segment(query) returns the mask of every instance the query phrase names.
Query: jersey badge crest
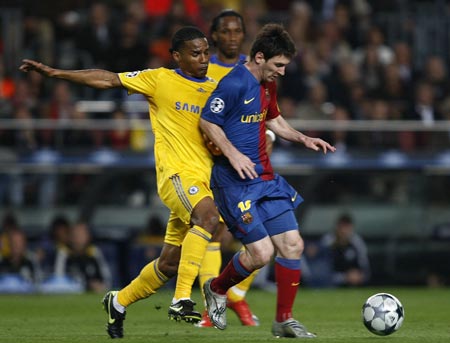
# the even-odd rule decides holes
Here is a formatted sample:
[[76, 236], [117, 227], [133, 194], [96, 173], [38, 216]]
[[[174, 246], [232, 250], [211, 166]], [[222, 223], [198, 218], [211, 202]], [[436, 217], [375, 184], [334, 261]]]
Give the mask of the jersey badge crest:
[[198, 193], [199, 192], [199, 188], [196, 186], [191, 186], [188, 191], [190, 195], [194, 195]]
[[253, 217], [250, 212], [246, 212], [241, 215], [242, 220], [244, 224], [248, 224], [252, 223], [253, 219]]

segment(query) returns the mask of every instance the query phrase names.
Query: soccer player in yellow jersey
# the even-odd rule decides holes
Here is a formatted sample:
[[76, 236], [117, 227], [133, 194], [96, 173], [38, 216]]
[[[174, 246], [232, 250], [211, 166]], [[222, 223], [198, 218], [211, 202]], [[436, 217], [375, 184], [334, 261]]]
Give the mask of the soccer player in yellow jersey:
[[[244, 21], [241, 15], [235, 11], [228, 9], [221, 12], [213, 18], [210, 30], [210, 34], [212, 42], [216, 49], [215, 53], [211, 55], [208, 71], [208, 76], [219, 82], [236, 64], [245, 63], [246, 59], [246, 55], [241, 53], [243, 43], [245, 36], [245, 26]], [[218, 230], [208, 245], [206, 253], [199, 272], [199, 280], [200, 288], [203, 289], [203, 285], [208, 279], [219, 275], [222, 262], [221, 255], [221, 243], [225, 235], [231, 235], [227, 230], [225, 224], [221, 222]], [[259, 324], [258, 318], [252, 313], [244, 297], [257, 273], [256, 271], [245, 280], [230, 289], [228, 293], [228, 307], [235, 311], [243, 325], [248, 326], [255, 326]], [[202, 327], [212, 327], [206, 309], [202, 316], [202, 320], [195, 326]]]
[[123, 325], [126, 307], [141, 299], [151, 296], [172, 277], [178, 273], [177, 283], [173, 301], [169, 309], [169, 316], [175, 319], [190, 322], [199, 322], [202, 314], [193, 310], [195, 303], [190, 299], [192, 288], [209, 242], [218, 227], [219, 215], [209, 186], [212, 161], [210, 154], [205, 145], [199, 129], [200, 113], [209, 95], [218, 84], [206, 76], [209, 60], [209, 46], [205, 35], [195, 27], [184, 27], [177, 31], [172, 38], [171, 53], [179, 68], [174, 70], [162, 68], [117, 74], [109, 71], [96, 69], [86, 70], [63, 70], [53, 68], [32, 60], [24, 60], [19, 69], [25, 72], [34, 70], [48, 77], [58, 78], [100, 89], [123, 87], [130, 93], [141, 93], [148, 99], [153, 132], [155, 136], [154, 150], [157, 176], [157, 188], [160, 198], [171, 211], [167, 226], [163, 249], [159, 257], [145, 266], [137, 277], [128, 285], [119, 291], [110, 291], [104, 297], [103, 304], [108, 315], [107, 332], [111, 338], [123, 338]]

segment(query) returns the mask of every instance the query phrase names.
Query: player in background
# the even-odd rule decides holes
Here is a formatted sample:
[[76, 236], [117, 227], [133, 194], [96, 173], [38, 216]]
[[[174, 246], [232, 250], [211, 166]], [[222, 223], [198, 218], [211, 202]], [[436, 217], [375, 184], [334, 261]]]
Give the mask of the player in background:
[[[216, 49], [215, 53], [211, 55], [210, 62], [207, 75], [218, 82], [236, 65], [245, 63], [247, 56], [241, 52], [245, 36], [245, 25], [242, 16], [235, 11], [228, 9], [221, 12], [213, 18], [210, 30], [210, 34], [212, 42]], [[205, 256], [199, 271], [199, 283], [202, 290], [204, 284], [209, 278], [218, 276], [222, 265], [221, 242], [230, 234], [222, 221], [218, 230], [208, 245]], [[228, 292], [228, 307], [232, 309], [238, 316], [242, 324], [246, 326], [255, 326], [259, 325], [259, 320], [251, 311], [248, 304], [245, 299], [245, 295], [258, 271], [254, 271], [248, 278], [232, 288]], [[213, 327], [205, 309], [200, 322], [195, 325], [199, 327]], [[209, 144], [212, 154], [216, 154], [213, 146]], [[210, 143], [205, 136], [206, 144]]]
[[277, 102], [276, 79], [284, 74], [286, 66], [295, 54], [296, 50], [292, 39], [284, 28], [277, 24], [267, 24], [261, 30], [252, 44], [249, 63], [237, 66], [223, 78], [208, 100], [202, 112], [200, 126], [203, 131], [224, 154], [215, 158], [211, 179], [211, 185], [218, 208], [230, 231], [245, 245], [246, 249], [237, 253], [218, 277], [210, 279], [205, 283], [204, 288], [209, 316], [213, 324], [220, 329], [225, 329], [227, 325], [226, 316], [227, 290], [246, 278], [255, 270], [269, 263], [275, 252], [275, 276], [277, 287], [276, 315], [272, 327], [273, 336], [280, 337], [311, 338], [316, 337], [299, 322], [293, 318], [292, 309], [300, 281], [303, 244], [294, 210], [303, 200], [294, 188], [282, 177], [273, 171], [266, 149], [265, 130], [266, 126], [279, 136], [290, 141], [303, 144], [309, 149], [335, 152], [335, 148], [321, 139], [307, 136], [291, 127], [281, 115]]
[[169, 316], [188, 322], [197, 322], [201, 320], [201, 313], [194, 311], [195, 303], [190, 299], [193, 284], [196, 278], [208, 244], [219, 223], [219, 216], [210, 187], [210, 177], [212, 165], [212, 158], [204, 143], [199, 127], [200, 113], [209, 95], [218, 84], [206, 76], [209, 60], [209, 46], [206, 36], [196, 27], [185, 27], [178, 30], [172, 38], [171, 53], [179, 68], [174, 70], [165, 68], [119, 73], [96, 69], [86, 70], [64, 70], [52, 68], [32, 60], [24, 60], [19, 69], [25, 72], [34, 70], [48, 77], [58, 78], [100, 89], [123, 87], [130, 93], [141, 93], [148, 99], [150, 110], [150, 117], [155, 138], [154, 152], [158, 194], [170, 211], [163, 248], [159, 257], [145, 266], [134, 280], [120, 291], [110, 291], [104, 297], [103, 304], [108, 316], [107, 331], [111, 338], [123, 338], [123, 324], [127, 307], [137, 301], [151, 296], [172, 277], [178, 273], [177, 283], [173, 301], [169, 309]]

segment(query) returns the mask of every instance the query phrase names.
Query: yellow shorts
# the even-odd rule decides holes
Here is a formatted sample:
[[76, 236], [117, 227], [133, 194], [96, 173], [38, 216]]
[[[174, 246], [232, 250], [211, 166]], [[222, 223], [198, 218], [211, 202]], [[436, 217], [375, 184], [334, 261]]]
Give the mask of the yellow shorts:
[[185, 223], [178, 218], [173, 212], [171, 212], [169, 218], [167, 225], [165, 234], [164, 243], [170, 244], [176, 246], [181, 246], [182, 243], [187, 233], [190, 228], [190, 225]]
[[190, 227], [191, 215], [193, 210], [198, 203], [206, 197], [214, 198], [212, 192], [209, 186], [209, 174], [200, 172], [195, 175], [190, 172], [181, 172], [159, 180], [159, 195], [164, 204], [170, 209], [170, 216], [166, 230], [165, 243], [167, 243], [179, 246]]

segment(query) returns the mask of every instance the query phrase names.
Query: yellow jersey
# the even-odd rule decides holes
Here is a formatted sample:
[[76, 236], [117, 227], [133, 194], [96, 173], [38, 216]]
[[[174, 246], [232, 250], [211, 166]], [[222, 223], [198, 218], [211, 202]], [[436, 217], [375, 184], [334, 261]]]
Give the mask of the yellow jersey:
[[208, 69], [207, 75], [211, 78], [218, 82], [237, 64], [241, 64], [245, 63], [246, 59], [246, 55], [240, 54], [239, 60], [237, 63], [233, 64], [226, 64], [218, 60], [217, 55], [215, 54], [211, 56], [209, 64]]
[[200, 115], [208, 97], [218, 84], [208, 76], [200, 80], [185, 75], [178, 69], [159, 68], [133, 72], [118, 73], [119, 77], [123, 86], [131, 93], [141, 93], [148, 99], [150, 118], [155, 139], [154, 152], [157, 175], [166, 177], [184, 171], [195, 173], [203, 172], [210, 173], [212, 166], [212, 158], [204, 143], [199, 127]]

